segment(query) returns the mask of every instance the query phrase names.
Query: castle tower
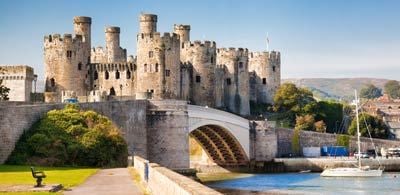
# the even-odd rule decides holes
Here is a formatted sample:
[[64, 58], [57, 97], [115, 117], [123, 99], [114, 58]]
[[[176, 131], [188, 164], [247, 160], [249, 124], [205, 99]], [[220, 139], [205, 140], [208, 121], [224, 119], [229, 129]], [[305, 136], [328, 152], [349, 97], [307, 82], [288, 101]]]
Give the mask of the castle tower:
[[140, 17], [140, 31], [137, 36], [137, 74], [136, 97], [137, 99], [144, 98], [161, 99], [177, 99], [180, 94], [180, 49], [179, 44], [180, 44], [178, 35], [166, 33], [162, 36], [156, 31], [157, 27], [157, 16], [150, 14], [142, 14]]
[[249, 70], [251, 73], [251, 78], [252, 82], [251, 83], [252, 95], [251, 100], [260, 103], [264, 103], [273, 104], [273, 98], [275, 94], [277, 89], [280, 85], [280, 53], [273, 51], [271, 52], [255, 52], [249, 53]]
[[157, 32], [157, 15], [151, 14], [141, 14], [139, 18], [140, 22], [140, 33], [148, 34]]
[[85, 96], [88, 88], [88, 65], [90, 62], [90, 31], [91, 18], [87, 17], [74, 17], [74, 29], [76, 34], [74, 37], [70, 34], [64, 34], [64, 37], [57, 34], [45, 36], [44, 41], [44, 55], [46, 84], [45, 87], [45, 102], [60, 102], [61, 100], [62, 93], [72, 92], [77, 96]]
[[75, 35], [80, 35], [82, 36], [82, 40], [83, 54], [85, 56], [87, 56], [87, 60], [85, 61], [84, 62], [85, 65], [90, 63], [91, 43], [91, 24], [92, 20], [90, 17], [82, 16], [77, 16], [73, 18], [74, 24], [74, 31]]
[[120, 47], [120, 28], [118, 27], [107, 27], [105, 31], [106, 37], [106, 43], [107, 59], [108, 57], [107, 62], [112, 63], [126, 62], [127, 61], [126, 56], [126, 50], [125, 50]]
[[185, 48], [184, 47], [184, 43], [190, 41], [190, 29], [191, 29], [190, 25], [184, 25], [180, 24], [180, 25], [175, 24], [174, 27], [174, 33], [178, 35], [179, 35], [180, 39], [181, 49]]
[[224, 103], [227, 108], [231, 111], [237, 113], [241, 115], [250, 115], [249, 96], [249, 85], [248, 62], [248, 50], [240, 48], [239, 49], [231, 48], [227, 49], [223, 48], [221, 49], [217, 49], [217, 62], [218, 66], [225, 66], [226, 68], [225, 74], [224, 91]]
[[186, 64], [191, 64], [192, 66], [191, 82], [192, 80], [190, 97], [191, 103], [198, 105], [214, 107], [215, 105], [215, 80], [216, 54], [216, 42], [206, 41], [203, 43], [199, 41], [195, 41], [193, 44], [187, 41], [181, 51], [181, 60]]

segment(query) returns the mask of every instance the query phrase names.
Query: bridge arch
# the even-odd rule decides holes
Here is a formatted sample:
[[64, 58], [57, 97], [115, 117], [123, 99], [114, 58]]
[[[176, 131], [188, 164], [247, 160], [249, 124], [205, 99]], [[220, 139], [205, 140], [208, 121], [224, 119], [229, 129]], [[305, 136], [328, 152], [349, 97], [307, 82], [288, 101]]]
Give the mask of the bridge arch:
[[233, 114], [226, 112], [210, 108], [192, 105], [188, 105], [189, 125], [189, 133], [201, 146], [212, 160], [217, 164], [222, 166], [241, 165], [246, 165], [249, 160], [249, 124], [248, 120]]

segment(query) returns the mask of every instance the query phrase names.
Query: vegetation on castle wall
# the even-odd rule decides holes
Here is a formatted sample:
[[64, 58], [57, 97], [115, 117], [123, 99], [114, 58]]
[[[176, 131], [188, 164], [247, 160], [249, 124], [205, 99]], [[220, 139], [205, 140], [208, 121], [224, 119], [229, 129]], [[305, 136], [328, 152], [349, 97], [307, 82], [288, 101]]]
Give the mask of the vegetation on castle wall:
[[339, 146], [343, 146], [348, 148], [349, 146], [350, 140], [350, 136], [348, 135], [343, 134], [339, 134], [338, 136], [337, 134], [336, 140], [336, 144]]
[[[9, 94], [10, 89], [6, 87], [2, 84], [3, 82], [3, 81], [0, 77], [0, 101], [5, 101], [9, 100], [8, 94]], [[4, 74], [4, 68], [3, 70], [0, 66], [0, 75], [3, 74]]]
[[8, 164], [28, 164], [52, 166], [62, 166], [66, 165], [77, 166], [86, 166], [109, 167], [125, 166], [127, 162], [127, 145], [117, 128], [112, 123], [109, 119], [92, 111], [81, 111], [78, 106], [70, 104], [61, 110], [53, 110], [48, 112], [43, 118], [33, 125], [33, 127], [23, 135], [18, 142], [15, 149], [7, 161]]
[[300, 148], [301, 150], [300, 141], [300, 131], [302, 130], [296, 129], [293, 131], [293, 135], [291, 145], [292, 153], [296, 155], [300, 155]]
[[[385, 124], [382, 119], [373, 116], [368, 114], [362, 113], [363, 114], [359, 114], [359, 120], [360, 130], [361, 136], [368, 137], [369, 137], [368, 130], [369, 129], [372, 138], [378, 138], [387, 139], [389, 135], [389, 129]], [[356, 135], [357, 129], [357, 123], [356, 118], [354, 118], [351, 123], [350, 128], [349, 126], [348, 133], [351, 135]], [[367, 124], [368, 126], [365, 125]]]

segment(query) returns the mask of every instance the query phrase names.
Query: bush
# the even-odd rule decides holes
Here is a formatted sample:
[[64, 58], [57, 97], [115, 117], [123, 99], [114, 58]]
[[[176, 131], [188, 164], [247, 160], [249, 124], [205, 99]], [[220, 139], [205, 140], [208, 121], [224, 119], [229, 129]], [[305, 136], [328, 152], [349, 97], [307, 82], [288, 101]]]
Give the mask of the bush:
[[49, 111], [44, 118], [35, 123], [32, 128], [23, 135], [18, 142], [15, 149], [6, 163], [13, 164], [31, 164], [52, 166], [54, 165], [61, 166], [65, 165], [80, 166], [94, 166], [109, 167], [126, 166], [127, 158], [127, 145], [119, 131], [112, 123], [109, 119], [92, 111], [82, 111], [75, 105], [67, 105], [64, 109]]
[[343, 146], [347, 148], [349, 148], [350, 139], [349, 135], [345, 135], [342, 134], [338, 135], [337, 135], [336, 139], [337, 139], [336, 141], [338, 146]]

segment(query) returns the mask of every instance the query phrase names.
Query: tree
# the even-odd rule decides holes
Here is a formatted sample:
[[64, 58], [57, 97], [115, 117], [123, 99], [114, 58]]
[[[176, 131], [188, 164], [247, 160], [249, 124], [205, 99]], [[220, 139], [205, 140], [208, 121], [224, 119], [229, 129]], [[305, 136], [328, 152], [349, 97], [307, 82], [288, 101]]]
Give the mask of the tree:
[[324, 101], [320, 101], [318, 102], [317, 102], [315, 107], [312, 113], [313, 113], [316, 121], [324, 121], [325, 124], [326, 122], [326, 128], [327, 132], [332, 133], [338, 130], [343, 118], [343, 104], [335, 102]]
[[395, 99], [400, 98], [400, 85], [398, 81], [394, 80], [389, 80], [391, 81], [386, 82], [384, 86], [384, 92], [390, 96], [391, 98]]
[[326, 132], [326, 128], [327, 128], [325, 123], [323, 123], [325, 122], [321, 120], [316, 122], [315, 121], [314, 126], [316, 131], [321, 133], [325, 133]]
[[301, 116], [297, 116], [296, 118], [296, 122], [295, 129], [298, 130], [304, 130], [313, 131], [314, 129], [314, 125], [315, 121], [313, 116], [308, 114], [307, 115]]
[[360, 90], [360, 96], [361, 98], [372, 99], [377, 98], [381, 96], [382, 96], [382, 90], [374, 85], [372, 84], [368, 84]]
[[[0, 101], [5, 101], [9, 100], [8, 94], [9, 94], [10, 89], [4, 86], [3, 83], [3, 79], [0, 78]], [[5, 70], [0, 67], [0, 75], [3, 74], [4, 74]]]
[[295, 84], [291, 83], [283, 83], [278, 89], [274, 97], [274, 111], [286, 112], [289, 111], [296, 113], [301, 113], [303, 108], [308, 104], [312, 102], [315, 102], [312, 92], [304, 88], [297, 88]]
[[[389, 129], [385, 124], [382, 119], [373, 116], [368, 114], [363, 113], [359, 115], [360, 130], [361, 136], [368, 137], [369, 137], [368, 130], [369, 129], [372, 138], [378, 138], [387, 139], [389, 135]], [[351, 135], [356, 135], [357, 129], [357, 123], [356, 118], [355, 116], [347, 132]]]
[[127, 152], [127, 145], [118, 129], [112, 123], [108, 118], [92, 111], [81, 111], [77, 105], [67, 105], [64, 109], [49, 111], [44, 118], [35, 123], [32, 128], [23, 135], [18, 142], [13, 152], [6, 163], [13, 164], [31, 164], [51, 166], [94, 166], [105, 167], [126, 166]]

